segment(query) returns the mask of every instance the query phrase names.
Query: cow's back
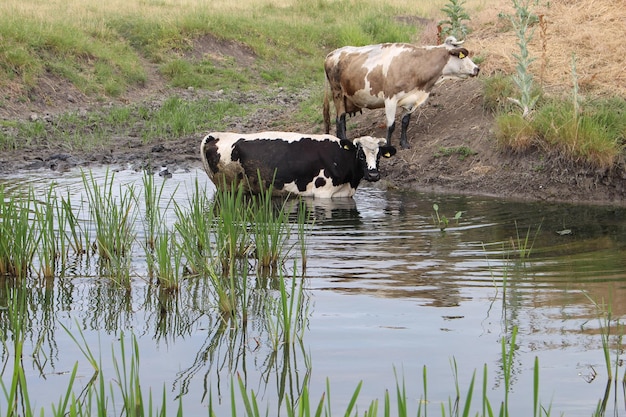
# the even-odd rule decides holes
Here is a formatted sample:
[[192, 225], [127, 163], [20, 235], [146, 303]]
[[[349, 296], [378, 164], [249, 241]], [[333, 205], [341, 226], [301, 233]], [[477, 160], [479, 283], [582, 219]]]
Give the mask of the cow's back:
[[340, 48], [330, 53], [325, 60], [325, 70], [332, 88], [340, 88], [343, 95], [350, 97], [360, 90], [367, 89], [368, 94], [384, 99], [395, 93], [398, 88], [398, 81], [405, 85], [400, 86], [403, 90], [425, 86], [431, 87], [447, 60], [448, 56], [447, 50], [443, 48], [433, 48], [429, 49], [405, 43], [385, 43], [360, 47], [348, 46]]
[[339, 139], [331, 135], [307, 135], [289, 132], [264, 132], [252, 134], [241, 134], [229, 132], [213, 132], [204, 137], [201, 147], [201, 155], [204, 167], [211, 180], [219, 187], [227, 186], [243, 182], [246, 190], [253, 193], [258, 193], [273, 184], [274, 194], [296, 193], [304, 195], [314, 195], [314, 188], [321, 186], [319, 176], [331, 177], [338, 183], [346, 182], [356, 188], [360, 179], [356, 172], [355, 153], [341, 149]]

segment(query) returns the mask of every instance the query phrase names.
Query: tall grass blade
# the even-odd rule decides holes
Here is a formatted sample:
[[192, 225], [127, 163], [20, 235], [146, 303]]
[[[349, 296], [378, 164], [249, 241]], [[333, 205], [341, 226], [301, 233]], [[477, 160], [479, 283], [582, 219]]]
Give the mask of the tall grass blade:
[[465, 405], [463, 411], [462, 416], [465, 417], [469, 417], [470, 413], [471, 403], [473, 396], [473, 391], [476, 372], [475, 374], [475, 370], [472, 376], [466, 397]]
[[362, 386], [363, 381], [360, 381], [354, 391], [349, 402], [345, 412], [343, 416], [348, 417], [352, 414], [352, 411], [356, 405], [356, 402]]

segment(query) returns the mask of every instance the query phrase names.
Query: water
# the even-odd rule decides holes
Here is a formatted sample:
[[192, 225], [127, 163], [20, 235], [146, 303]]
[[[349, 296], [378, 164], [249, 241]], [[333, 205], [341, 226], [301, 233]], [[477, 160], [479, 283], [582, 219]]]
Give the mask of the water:
[[[210, 397], [219, 415], [230, 411], [231, 375], [240, 375], [274, 416], [279, 391], [297, 397], [306, 378], [310, 378], [311, 399], [316, 403], [330, 382], [333, 411], [342, 415], [359, 381], [363, 381], [358, 403], [360, 415], [374, 398], [381, 400], [388, 389], [394, 403], [396, 381], [406, 386], [410, 414], [415, 414], [424, 390], [424, 369], [427, 376], [427, 403], [431, 414], [454, 398], [456, 379], [463, 400], [476, 371], [474, 408], [480, 412], [484, 366], [487, 370], [486, 393], [496, 413], [503, 398], [502, 338], [510, 340], [514, 326], [518, 329], [513, 365], [509, 410], [515, 415], [532, 415], [533, 364], [536, 357], [539, 362], [540, 401], [553, 415], [590, 416], [605, 393], [607, 374], [601, 342], [602, 315], [597, 305], [610, 305], [612, 319], [622, 321], [626, 312], [626, 222], [624, 208], [522, 202], [478, 197], [380, 190], [363, 184], [353, 200], [307, 202], [317, 218], [308, 238], [304, 300], [309, 315], [302, 343], [272, 353], [263, 320], [251, 317], [246, 333], [223, 325], [207, 290], [197, 282], [185, 282], [178, 298], [162, 298], [145, 277], [145, 257], [140, 249], [134, 252], [131, 292], [97, 275], [98, 268], [79, 258], [71, 273], [47, 286], [34, 278], [28, 295], [31, 325], [27, 332], [27, 377], [29, 391], [37, 407], [49, 408], [63, 393], [76, 362], [79, 390], [95, 373], [71, 335], [83, 338], [100, 361], [107, 383], [117, 384], [113, 357], [120, 361], [120, 338], [129, 350], [131, 333], [137, 338], [142, 387], [159, 399], [165, 389], [170, 413], [174, 413], [181, 392], [186, 414], [206, 414]], [[43, 192], [53, 180], [58, 190], [78, 202], [85, 200], [81, 173], [71, 172], [52, 177], [47, 173], [15, 175], [2, 180], [13, 193], [30, 186]], [[155, 176], [157, 186], [165, 180], [164, 194], [175, 194], [177, 203], [185, 206], [196, 179], [211, 192], [212, 186], [202, 172], [176, 173], [168, 180]], [[624, 414], [624, 394], [620, 387], [612, 387], [606, 411]], [[142, 174], [121, 169], [114, 178], [121, 184], [141, 184]], [[434, 202], [450, 222], [443, 232], [434, 222]], [[252, 294], [252, 306], [276, 294], [264, 291]], [[621, 358], [621, 345], [611, 336], [611, 359]], [[170, 205], [164, 205], [170, 224], [176, 220]], [[92, 170], [95, 179], [104, 179], [106, 170]], [[625, 371], [621, 364], [613, 370], [621, 381]], [[519, 250], [533, 246], [529, 257], [523, 258]], [[9, 343], [2, 351], [5, 362], [11, 350]], [[461, 210], [460, 222], [451, 220]], [[0, 406], [4, 408], [6, 399], [0, 396]], [[121, 397], [114, 397], [119, 411]]]

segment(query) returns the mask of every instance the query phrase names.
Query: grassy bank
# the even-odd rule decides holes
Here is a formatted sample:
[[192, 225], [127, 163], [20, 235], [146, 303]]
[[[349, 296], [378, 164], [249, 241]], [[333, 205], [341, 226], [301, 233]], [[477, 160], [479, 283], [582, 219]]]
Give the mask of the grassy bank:
[[[260, 108], [270, 106], [296, 113], [295, 120], [321, 120], [323, 73], [320, 60], [330, 49], [346, 43], [367, 43], [379, 41], [410, 41], [415, 39], [419, 27], [393, 18], [407, 12], [398, 6], [389, 6], [370, 1], [348, 2], [240, 2], [236, 3], [194, 1], [130, 2], [100, 2], [76, 0], [71, 2], [7, 1], [0, 6], [0, 113], [18, 115], [0, 122], [0, 149], [12, 150], [44, 141], [58, 143], [72, 152], [99, 148], [112, 135], [140, 136], [145, 142], [175, 138], [211, 129], [221, 129], [229, 117], [245, 116]], [[269, 104], [278, 90], [306, 93], [302, 99], [285, 110], [282, 102]], [[31, 104], [43, 112], [61, 113], [53, 122], [44, 118], [25, 121], [29, 114]], [[190, 100], [181, 99], [179, 93], [191, 90], [205, 92]], [[141, 99], [153, 96], [165, 101], [155, 106]], [[78, 112], [83, 105], [99, 111]], [[94, 101], [106, 106], [86, 106]]]
[[[145, 2], [101, 2], [74, 0], [69, 2], [19, 1], [11, 0], [0, 5], [0, 86], [6, 93], [27, 96], [30, 89], [36, 88], [44, 77], [51, 76], [71, 83], [84, 93], [116, 97], [147, 83], [146, 63], [153, 63], [172, 85], [182, 87], [256, 89], [259, 85], [275, 83], [287, 87], [300, 87], [312, 81], [322, 81], [320, 59], [331, 48], [350, 43], [367, 43], [385, 41], [409, 41], [415, 38], [417, 27], [409, 24], [398, 24], [394, 17], [408, 12], [397, 7], [371, 1], [345, 2], [327, 2], [309, 1], [285, 3], [246, 1], [234, 5], [226, 2], [208, 2], [200, 0]], [[241, 46], [253, 62], [244, 68], [232, 57], [215, 50], [195, 50], [196, 42], [204, 36], [212, 36], [219, 42], [234, 42]]]
[[[229, 115], [243, 116], [269, 104], [231, 98], [234, 93], [271, 97], [278, 90], [307, 93], [295, 104], [288, 104], [292, 123], [278, 121], [276, 128], [291, 130], [294, 121], [312, 125], [319, 125], [323, 86], [322, 60], [326, 53], [339, 46], [386, 42], [436, 43], [436, 23], [445, 18], [443, 0], [424, 5], [389, 0], [382, 3], [369, 0], [347, 1], [274, 1], [252, 0], [237, 2], [192, 0], [164, 1], [97, 2], [90, 0], [61, 2], [7, 0], [0, 7], [0, 113], [14, 114], [14, 108], [28, 109], [29, 102], [63, 111], [79, 108], [82, 102], [118, 103], [102, 112], [78, 115], [71, 112], [54, 121], [53, 129], [45, 119], [26, 122], [5, 119], [0, 126], [0, 149], [15, 149], [37, 140], [55, 140], [74, 150], [97, 148], [110, 134], [140, 135], [146, 142], [184, 136], [210, 128], [221, 128]], [[623, 11], [611, 11], [609, 20], [602, 0], [592, 15], [586, 7], [564, 10], [565, 5], [524, 2], [471, 0], [462, 3], [468, 19], [468, 45], [485, 74], [487, 107], [506, 114], [495, 125], [499, 145], [517, 152], [533, 149], [594, 168], [609, 170], [623, 163], [625, 135], [624, 120], [626, 83], [609, 56], [605, 71], [594, 70], [593, 61], [604, 55], [609, 48], [569, 42], [551, 34], [560, 31], [572, 20], [581, 21], [580, 33], [593, 33], [598, 45], [613, 45], [610, 39], [617, 39], [613, 23]], [[491, 106], [519, 96], [515, 86], [502, 86], [498, 77], [510, 77], [520, 70], [518, 45], [523, 45], [528, 75], [534, 76], [537, 94], [541, 95], [535, 120], [517, 117], [509, 106]], [[158, 110], [142, 104], [140, 99], [163, 88], [170, 96], [189, 89], [227, 94], [204, 97], [195, 103], [171, 97]], [[516, 39], [514, 4], [525, 4], [529, 25], [526, 40]]]

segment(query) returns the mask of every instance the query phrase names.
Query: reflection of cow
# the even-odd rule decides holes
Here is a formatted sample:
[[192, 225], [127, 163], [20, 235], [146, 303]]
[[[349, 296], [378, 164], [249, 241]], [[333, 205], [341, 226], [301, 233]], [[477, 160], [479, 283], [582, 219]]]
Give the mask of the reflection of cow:
[[370, 109], [385, 108], [387, 128], [387, 145], [391, 145], [391, 136], [395, 128], [395, 115], [398, 107], [404, 108], [405, 112], [402, 118], [400, 144], [404, 149], [409, 147], [406, 136], [406, 132], [411, 113], [426, 101], [434, 85], [446, 79], [455, 79], [478, 75], [479, 67], [471, 61], [465, 48], [456, 47], [461, 43], [449, 39], [443, 44], [436, 47], [420, 47], [403, 43], [387, 43], [360, 47], [346, 46], [338, 49], [327, 55], [324, 63], [327, 85], [324, 101], [324, 120], [326, 133], [330, 131], [329, 94], [331, 94], [336, 110], [337, 137], [346, 139], [346, 114], [353, 115], [364, 108]]
[[[205, 171], [218, 188], [241, 182], [247, 191], [257, 193], [273, 184], [274, 195], [294, 194], [324, 198], [353, 196], [361, 180], [379, 181], [378, 161], [381, 155], [389, 157], [395, 154], [395, 148], [385, 145], [385, 139], [366, 136], [349, 141], [339, 139], [331, 135], [311, 135], [288, 132], [265, 132], [250, 134], [243, 134], [228, 132], [213, 132], [204, 137], [201, 146], [201, 156]], [[259, 185], [259, 175], [263, 183]]]
[[333, 199], [302, 198], [301, 200], [305, 203], [307, 210], [315, 220], [316, 225], [324, 224], [328, 222], [336, 227], [355, 227], [362, 223], [361, 217], [355, 199], [351, 198]]

